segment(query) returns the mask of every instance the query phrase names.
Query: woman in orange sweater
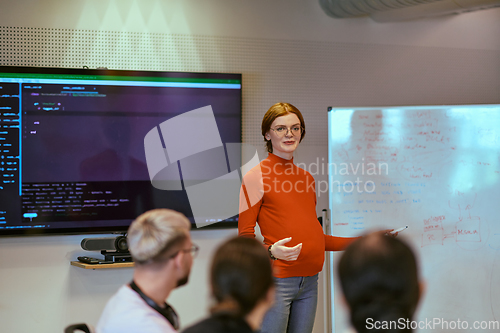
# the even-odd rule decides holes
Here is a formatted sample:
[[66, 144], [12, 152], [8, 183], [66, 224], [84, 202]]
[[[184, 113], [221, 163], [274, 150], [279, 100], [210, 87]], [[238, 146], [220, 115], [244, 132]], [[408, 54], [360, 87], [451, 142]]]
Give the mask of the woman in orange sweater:
[[293, 154], [306, 133], [304, 120], [300, 111], [289, 103], [277, 103], [268, 110], [262, 121], [262, 131], [269, 156], [244, 176], [240, 200], [240, 210], [238, 226], [240, 236], [255, 237], [255, 227], [258, 222], [266, 246], [273, 261], [273, 268], [276, 281], [276, 301], [274, 307], [267, 313], [262, 326], [261, 333], [312, 333], [316, 310], [318, 289], [318, 274], [322, 269], [325, 251], [340, 251], [357, 238], [344, 238], [325, 235], [317, 219], [316, 210], [316, 195], [314, 179], [310, 173], [293, 164]]

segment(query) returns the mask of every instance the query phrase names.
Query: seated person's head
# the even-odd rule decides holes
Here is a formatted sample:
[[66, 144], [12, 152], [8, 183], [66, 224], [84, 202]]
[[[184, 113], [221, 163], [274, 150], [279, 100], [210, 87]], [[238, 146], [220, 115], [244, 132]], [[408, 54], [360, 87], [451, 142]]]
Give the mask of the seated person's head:
[[186, 284], [192, 263], [192, 257], [188, 252], [192, 245], [189, 232], [191, 223], [183, 214], [167, 209], [155, 209], [144, 213], [137, 218], [129, 227], [127, 239], [130, 252], [134, 260], [137, 269], [157, 269], [167, 263], [173, 261], [169, 259], [179, 260], [177, 272], [179, 270], [178, 285]]
[[[420, 286], [416, 259], [411, 249], [401, 240], [378, 233], [373, 233], [357, 240], [348, 247], [343, 254], [338, 265], [338, 273], [344, 296], [350, 311], [351, 323], [358, 332], [377, 332], [373, 325], [374, 321], [385, 322], [403, 320], [412, 320], [420, 295]], [[393, 325], [394, 330], [383, 330], [397, 332], [398, 325]]]
[[[274, 282], [270, 260], [267, 252], [257, 240], [249, 238], [237, 237], [227, 241], [218, 248], [212, 262], [210, 279], [212, 294], [216, 303], [211, 309], [212, 314], [226, 315], [245, 319], [254, 330], [259, 327], [263, 316], [272, 305], [274, 300]], [[258, 318], [257, 322], [248, 321], [248, 317], [253, 315]]]

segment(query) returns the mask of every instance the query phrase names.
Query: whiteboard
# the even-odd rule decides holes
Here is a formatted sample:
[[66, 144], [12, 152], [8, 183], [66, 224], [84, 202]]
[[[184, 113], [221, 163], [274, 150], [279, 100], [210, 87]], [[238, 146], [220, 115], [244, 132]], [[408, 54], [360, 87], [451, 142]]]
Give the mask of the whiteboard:
[[[500, 321], [500, 105], [468, 105], [461, 106], [389, 107], [332, 109], [329, 113], [329, 191], [332, 234], [342, 236], [358, 235], [374, 229], [410, 227], [399, 236], [408, 240], [419, 258], [422, 277], [426, 283], [426, 290], [414, 321], [436, 320], [432, 330], [428, 326], [418, 332], [442, 331], [457, 331], [457, 320], [461, 321], [461, 332], [498, 332], [489, 321]], [[347, 325], [347, 314], [340, 301], [340, 289], [337, 282], [335, 286], [334, 314], [336, 331], [341, 332]], [[478, 325], [483, 325], [481, 330], [473, 329]]]

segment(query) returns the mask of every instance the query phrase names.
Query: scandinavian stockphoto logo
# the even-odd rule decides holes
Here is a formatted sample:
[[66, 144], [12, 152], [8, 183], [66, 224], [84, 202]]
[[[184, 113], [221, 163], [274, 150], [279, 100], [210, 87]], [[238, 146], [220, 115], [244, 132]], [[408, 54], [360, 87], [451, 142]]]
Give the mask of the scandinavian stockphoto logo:
[[[201, 227], [209, 225], [236, 215], [241, 211], [248, 209], [247, 203], [244, 199], [240, 204], [240, 198], [241, 176], [260, 163], [256, 147], [240, 143], [229, 143], [223, 144], [217, 126], [214, 114], [211, 106], [206, 106], [182, 114], [163, 122], [149, 131], [144, 139], [144, 146], [148, 170], [151, 182], [154, 187], [161, 190], [174, 191], [185, 190], [192, 210], [196, 226]], [[260, 198], [256, 197], [250, 199], [250, 205], [255, 204]], [[249, 156], [244, 165], [241, 156]]]

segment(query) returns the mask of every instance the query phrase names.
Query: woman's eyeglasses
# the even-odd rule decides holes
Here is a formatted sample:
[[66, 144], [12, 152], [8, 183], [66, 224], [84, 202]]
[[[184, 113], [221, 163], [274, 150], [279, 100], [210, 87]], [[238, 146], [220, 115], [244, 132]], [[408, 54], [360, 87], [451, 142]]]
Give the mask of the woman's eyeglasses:
[[302, 132], [302, 127], [297, 125], [288, 128], [285, 126], [278, 126], [275, 128], [271, 128], [276, 134], [277, 136], [282, 137], [288, 134], [289, 130], [293, 136], [300, 136]]

